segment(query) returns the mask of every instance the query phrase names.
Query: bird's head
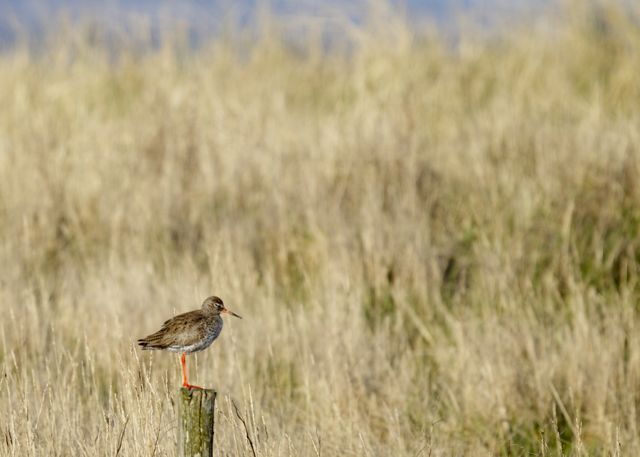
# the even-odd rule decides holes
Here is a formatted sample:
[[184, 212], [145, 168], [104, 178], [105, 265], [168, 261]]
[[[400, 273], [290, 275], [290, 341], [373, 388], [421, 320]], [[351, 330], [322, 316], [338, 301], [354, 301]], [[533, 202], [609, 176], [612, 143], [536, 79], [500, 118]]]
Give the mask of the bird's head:
[[216, 314], [229, 314], [238, 318], [242, 317], [226, 308], [223, 302], [218, 296], [212, 296], [205, 299], [202, 306], [202, 310]]

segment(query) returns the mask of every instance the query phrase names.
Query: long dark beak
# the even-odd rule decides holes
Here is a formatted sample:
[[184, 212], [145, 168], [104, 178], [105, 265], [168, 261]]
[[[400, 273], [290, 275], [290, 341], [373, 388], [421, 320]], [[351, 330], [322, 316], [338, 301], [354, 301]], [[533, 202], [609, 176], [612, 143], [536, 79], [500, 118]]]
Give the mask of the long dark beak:
[[229, 314], [235, 317], [242, 319], [243, 318], [239, 315], [233, 312], [226, 308], [221, 312]]

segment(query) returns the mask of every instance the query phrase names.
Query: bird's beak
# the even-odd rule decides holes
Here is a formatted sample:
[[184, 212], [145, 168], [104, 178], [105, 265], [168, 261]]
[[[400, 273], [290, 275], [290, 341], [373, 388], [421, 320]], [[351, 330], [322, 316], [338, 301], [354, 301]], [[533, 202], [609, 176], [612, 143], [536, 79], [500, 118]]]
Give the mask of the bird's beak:
[[221, 312], [224, 313], [229, 314], [235, 317], [242, 319], [243, 318], [239, 315], [233, 312], [226, 308]]

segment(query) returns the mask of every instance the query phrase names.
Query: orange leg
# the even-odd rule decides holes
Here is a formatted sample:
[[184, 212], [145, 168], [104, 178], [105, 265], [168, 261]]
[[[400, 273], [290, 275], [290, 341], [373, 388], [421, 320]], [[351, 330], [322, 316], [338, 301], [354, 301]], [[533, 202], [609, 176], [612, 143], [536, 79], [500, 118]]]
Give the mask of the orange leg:
[[192, 385], [189, 384], [187, 378], [186, 357], [186, 353], [182, 353], [181, 357], [181, 361], [182, 371], [183, 382], [182, 386], [187, 388], [190, 389], [202, 389], [204, 388], [198, 386]]

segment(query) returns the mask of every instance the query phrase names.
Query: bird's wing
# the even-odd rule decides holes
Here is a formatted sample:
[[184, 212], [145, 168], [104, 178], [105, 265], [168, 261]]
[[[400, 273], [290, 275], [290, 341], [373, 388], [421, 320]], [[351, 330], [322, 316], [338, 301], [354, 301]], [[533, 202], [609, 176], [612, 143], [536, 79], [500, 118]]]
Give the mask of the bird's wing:
[[164, 323], [161, 331], [167, 335], [171, 341], [167, 341], [168, 345], [175, 345], [186, 346], [197, 343], [201, 338], [206, 324], [205, 318], [200, 311], [193, 311], [178, 315]]
[[161, 349], [176, 345], [181, 346], [188, 346], [197, 342], [200, 337], [202, 331], [206, 324], [204, 316], [197, 310], [178, 315], [164, 322], [160, 330], [138, 341], [138, 343], [150, 349], [154, 348]]

